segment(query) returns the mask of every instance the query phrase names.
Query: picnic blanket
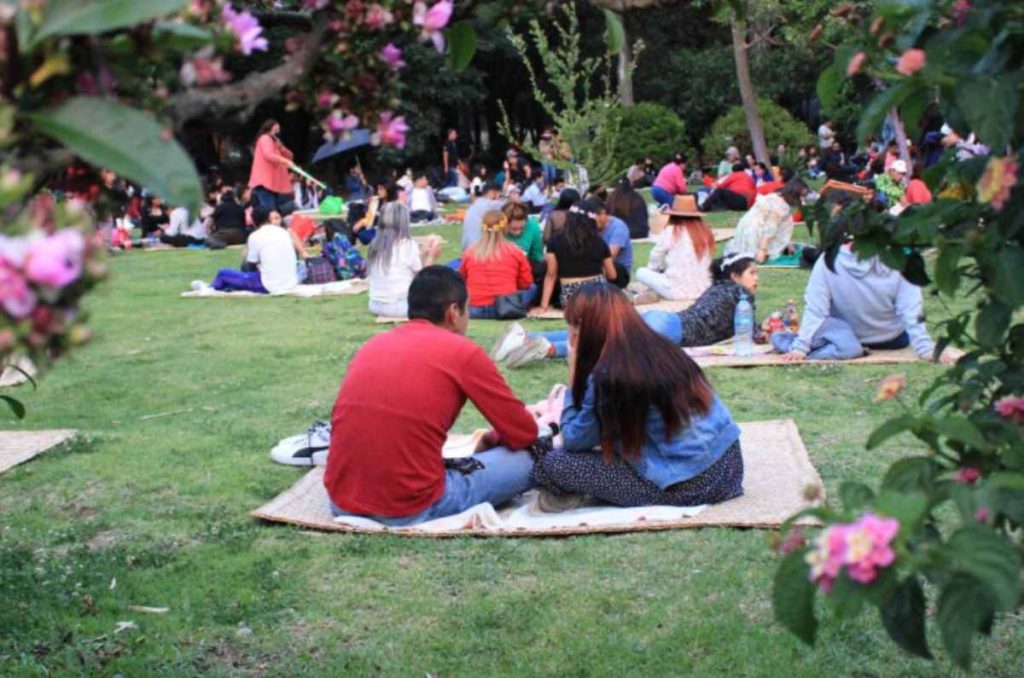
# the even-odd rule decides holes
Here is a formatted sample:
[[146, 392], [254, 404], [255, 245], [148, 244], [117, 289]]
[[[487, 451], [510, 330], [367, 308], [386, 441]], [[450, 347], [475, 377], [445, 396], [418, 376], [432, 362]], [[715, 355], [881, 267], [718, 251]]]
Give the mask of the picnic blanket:
[[63, 443], [76, 435], [76, 430], [44, 430], [40, 431], [0, 431], [0, 475], [15, 466], [25, 462], [46, 451]]
[[[607, 505], [588, 505], [564, 513], [548, 514], [536, 510], [536, 491], [526, 493], [513, 505], [497, 510], [489, 504], [480, 504], [460, 514], [404, 528], [390, 528], [370, 519], [355, 517], [334, 518], [330, 512], [321, 467], [314, 468], [287, 490], [250, 514], [256, 518], [319, 530], [356, 533], [389, 534], [413, 537], [537, 537], [711, 527], [775, 528], [794, 513], [808, 506], [804, 493], [809, 485], [818, 488], [824, 497], [823, 485], [792, 420], [775, 420], [740, 424], [745, 471], [744, 496], [717, 505], [693, 507], [658, 506], [633, 508], [620, 508]], [[470, 446], [460, 445], [463, 451]]]
[[[782, 366], [789, 364], [783, 362], [783, 354], [776, 352], [768, 345], [755, 345], [753, 355], [749, 357], [736, 357], [730, 343], [724, 343], [713, 346], [695, 347], [684, 349], [700, 367], [737, 367]], [[839, 361], [829, 360], [810, 360], [795, 364], [802, 365], [837, 364], [850, 365], [911, 363], [920, 360], [911, 348], [896, 350], [872, 350], [860, 358]]]
[[[663, 300], [650, 304], [637, 305], [636, 308], [638, 312], [642, 313], [649, 310], [660, 310], [674, 312], [678, 312], [687, 309], [693, 304], [693, 300], [681, 300], [677, 301], [667, 300]], [[531, 315], [521, 320], [564, 320], [563, 310], [551, 308], [547, 313], [539, 315]], [[407, 318], [403, 317], [382, 316], [378, 316], [374, 319], [376, 324], [399, 324], [407, 322]]]
[[337, 296], [358, 295], [368, 291], [368, 283], [361, 278], [320, 284], [300, 285], [292, 290], [281, 295], [260, 294], [246, 291], [223, 292], [208, 288], [201, 290], [191, 290], [180, 294], [181, 298], [264, 298], [278, 296], [286, 296], [303, 298], [325, 296]]

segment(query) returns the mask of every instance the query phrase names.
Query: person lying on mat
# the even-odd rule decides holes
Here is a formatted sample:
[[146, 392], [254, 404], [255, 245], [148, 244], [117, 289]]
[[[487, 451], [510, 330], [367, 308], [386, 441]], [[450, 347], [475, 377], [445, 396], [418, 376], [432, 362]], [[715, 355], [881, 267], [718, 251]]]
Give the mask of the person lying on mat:
[[565, 310], [570, 336], [568, 385], [561, 417], [562, 448], [549, 451], [538, 460], [533, 473], [542, 490], [538, 505], [544, 511], [558, 511], [577, 507], [586, 496], [622, 507], [657, 505], [690, 506], [722, 502], [742, 495], [744, 470], [738, 427], [697, 364], [676, 346], [649, 328], [623, 293], [608, 285], [590, 285], [577, 292]]
[[740, 219], [736, 227], [736, 234], [725, 248], [726, 254], [741, 254], [754, 257], [759, 264], [782, 256], [791, 246], [794, 225], [793, 212], [799, 209], [809, 189], [801, 179], [794, 179], [777, 192], [758, 196], [753, 205]]
[[386, 203], [381, 210], [377, 233], [369, 245], [367, 256], [367, 277], [369, 288], [369, 310], [376, 315], [391, 317], [406, 317], [408, 312], [408, 292], [414, 276], [424, 267], [433, 265], [441, 250], [441, 240], [435, 236], [431, 236], [423, 253], [410, 234], [410, 209], [403, 203], [396, 201]]
[[[651, 310], [642, 313], [641, 317], [653, 330], [675, 344], [684, 347], [709, 346], [734, 337], [734, 317], [735, 309], [742, 296], [746, 297], [756, 311], [755, 298], [759, 283], [758, 267], [751, 257], [733, 256], [714, 260], [710, 266], [714, 283], [688, 308], [679, 312]], [[569, 332], [565, 330], [528, 334], [519, 323], [513, 323], [497, 341], [492, 351], [492, 358], [514, 369], [542, 359], [567, 357]], [[766, 343], [766, 339], [759, 325], [754, 322], [755, 342]]]
[[[538, 439], [538, 427], [532, 415], [513, 393], [483, 349], [465, 337], [468, 322], [466, 285], [457, 272], [445, 266], [430, 266], [417, 273], [408, 291], [409, 323], [369, 339], [356, 353], [345, 375], [332, 414], [331, 443], [323, 479], [334, 515], [368, 516], [390, 526], [404, 526], [456, 514], [485, 501], [497, 506], [535, 486], [532, 476], [533, 460], [525, 449]], [[482, 439], [476, 455], [458, 469], [446, 470], [441, 448], [468, 398], [495, 428]]]
[[680, 201], [679, 209], [674, 208], [668, 211], [669, 222], [658, 238], [651, 252], [648, 266], [640, 268], [636, 275], [637, 280], [648, 288], [660, 298], [672, 300], [695, 299], [705, 292], [711, 284], [709, 269], [715, 248], [715, 236], [703, 220], [703, 214], [698, 210], [694, 196], [683, 196]]
[[[834, 271], [828, 268], [825, 257], [820, 257], [813, 268], [805, 293], [805, 306], [799, 334], [774, 332], [770, 340], [775, 349], [786, 354], [782, 359], [786, 362], [799, 362], [805, 360], [845, 360], [861, 357], [868, 350], [897, 350], [910, 346], [921, 359], [932, 360], [935, 346], [925, 325], [921, 288], [907, 281], [901, 273], [884, 265], [878, 256], [859, 261], [851, 242], [842, 246], [835, 260]], [[939, 358], [947, 364], [957, 361], [959, 351], [947, 349]]]
[[[249, 236], [243, 260], [255, 270], [242, 271], [231, 269], [220, 269], [210, 286], [216, 291], [245, 291], [263, 294], [280, 294], [290, 291], [300, 284], [298, 272], [298, 251], [294, 235], [284, 227], [280, 213], [274, 211], [270, 212], [260, 207], [254, 207], [253, 218], [256, 223], [264, 224]], [[192, 289], [201, 290], [207, 286], [203, 281], [193, 281]]]

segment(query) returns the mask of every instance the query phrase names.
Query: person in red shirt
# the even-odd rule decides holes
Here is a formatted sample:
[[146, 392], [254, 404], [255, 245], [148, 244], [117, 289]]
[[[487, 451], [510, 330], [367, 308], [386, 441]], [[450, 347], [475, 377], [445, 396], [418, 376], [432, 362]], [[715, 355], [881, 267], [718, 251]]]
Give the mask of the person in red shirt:
[[534, 283], [531, 267], [524, 252], [517, 246], [506, 239], [504, 234], [508, 226], [508, 218], [500, 211], [489, 211], [484, 214], [481, 224], [481, 238], [464, 252], [461, 262], [460, 271], [467, 284], [469, 296], [469, 313], [471, 319], [497, 319], [496, 297], [518, 294], [524, 311], [528, 308], [536, 294], [537, 287]]
[[[532, 457], [524, 449], [538, 439], [538, 425], [512, 391], [484, 350], [464, 336], [468, 325], [466, 285], [458, 273], [443, 265], [424, 268], [413, 280], [408, 293], [408, 323], [368, 340], [356, 353], [343, 380], [332, 414], [331, 443], [323, 480], [335, 515], [367, 516], [390, 526], [402, 526], [456, 514], [485, 501], [497, 506], [534, 487]], [[441, 447], [468, 398], [495, 428], [484, 437], [474, 459], [480, 467], [469, 472], [445, 468]]]
[[738, 163], [733, 166], [733, 171], [716, 182], [715, 187], [700, 206], [700, 210], [705, 212], [721, 210], [744, 211], [752, 206], [757, 194], [755, 180], [746, 172], [743, 163]]

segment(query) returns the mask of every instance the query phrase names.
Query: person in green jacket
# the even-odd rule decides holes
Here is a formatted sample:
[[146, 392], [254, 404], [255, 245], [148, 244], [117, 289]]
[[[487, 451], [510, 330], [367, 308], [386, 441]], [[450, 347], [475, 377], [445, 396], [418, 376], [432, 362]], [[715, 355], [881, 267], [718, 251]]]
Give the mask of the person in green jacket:
[[544, 262], [544, 247], [541, 227], [535, 216], [529, 214], [527, 205], [520, 202], [509, 202], [501, 209], [508, 221], [508, 225], [505, 235], [507, 239], [519, 247], [526, 255], [531, 267], [535, 280], [542, 280], [546, 271], [546, 266]]

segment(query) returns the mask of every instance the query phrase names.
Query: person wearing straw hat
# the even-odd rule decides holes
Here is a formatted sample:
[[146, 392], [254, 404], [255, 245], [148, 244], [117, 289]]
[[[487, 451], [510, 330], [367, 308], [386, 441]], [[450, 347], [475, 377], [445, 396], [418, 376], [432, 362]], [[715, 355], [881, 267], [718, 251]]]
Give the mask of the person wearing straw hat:
[[651, 253], [648, 266], [638, 269], [635, 278], [663, 298], [673, 300], [696, 299], [711, 285], [709, 268], [715, 249], [715, 236], [703, 220], [703, 214], [698, 210], [694, 196], [682, 196], [675, 207], [668, 212], [669, 222], [660, 235]]

